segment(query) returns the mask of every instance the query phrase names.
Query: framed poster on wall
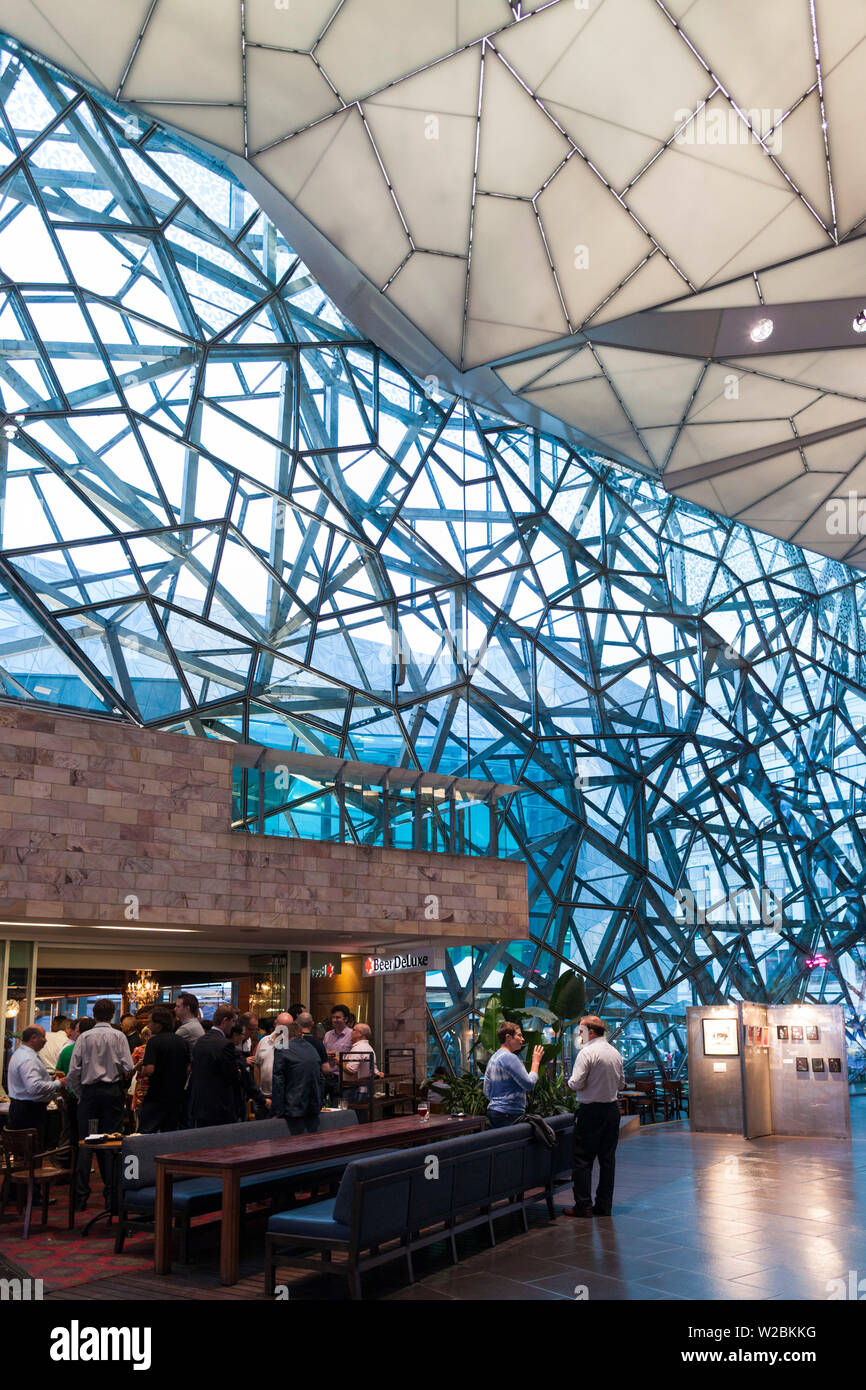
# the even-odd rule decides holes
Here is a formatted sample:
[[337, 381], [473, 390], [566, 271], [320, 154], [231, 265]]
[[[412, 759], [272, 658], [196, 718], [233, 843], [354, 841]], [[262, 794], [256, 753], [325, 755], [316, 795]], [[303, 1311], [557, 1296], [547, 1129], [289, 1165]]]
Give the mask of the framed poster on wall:
[[736, 1018], [704, 1018], [702, 1022], [704, 1055], [710, 1057], [730, 1057], [739, 1055], [738, 1022]]

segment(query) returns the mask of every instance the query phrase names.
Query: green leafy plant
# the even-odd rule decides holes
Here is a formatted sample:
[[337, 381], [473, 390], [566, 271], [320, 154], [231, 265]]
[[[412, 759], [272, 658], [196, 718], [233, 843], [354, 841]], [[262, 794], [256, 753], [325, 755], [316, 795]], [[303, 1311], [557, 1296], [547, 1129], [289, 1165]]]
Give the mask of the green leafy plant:
[[527, 1113], [535, 1114], [543, 1118], [549, 1118], [555, 1115], [575, 1112], [576, 1095], [568, 1088], [565, 1076], [560, 1073], [551, 1078], [540, 1072], [538, 1081], [527, 1097]]
[[[526, 1002], [526, 990], [516, 986], [511, 963], [506, 966], [499, 992], [488, 997], [473, 1050], [482, 1069], [499, 1046], [498, 1029], [505, 1021], [519, 1023], [526, 1041], [522, 1055], [528, 1067], [534, 1047], [542, 1047], [543, 1053], [540, 1074], [544, 1073], [548, 1065], [558, 1057], [564, 1062], [564, 1045], [567, 1023], [585, 1012], [586, 994], [584, 979], [573, 969], [567, 970], [556, 980], [549, 1007]], [[542, 1027], [551, 1027], [554, 1033], [554, 1042], [544, 1042]], [[564, 1108], [573, 1109], [573, 1103]]]
[[482, 1066], [499, 1047], [498, 1030], [504, 1021], [520, 1024], [525, 1040], [524, 1058], [529, 1059], [535, 1046], [540, 1046], [544, 1049], [543, 1066], [556, 1056], [559, 1044], [545, 1043], [541, 1031], [528, 1026], [526, 1018], [554, 1026], [557, 1018], [550, 1011], [539, 1006], [526, 1004], [526, 990], [515, 985], [512, 965], [509, 963], [506, 967], [498, 994], [489, 996], [475, 1046]]
[[518, 1023], [522, 1024], [523, 1015], [526, 1011], [526, 994], [525, 989], [515, 987], [512, 965], [508, 964], [504, 973], [499, 995], [502, 1013], [505, 1021]]
[[489, 1058], [499, 1047], [498, 1028], [504, 1020], [499, 995], [494, 994], [488, 998], [476, 1040], [473, 1047], [479, 1063], [483, 1068]]
[[557, 980], [551, 995], [550, 1010], [561, 1023], [580, 1017], [586, 1012], [586, 992], [584, 978], [571, 969], [564, 972]]
[[449, 1078], [446, 1082], [439, 1078], [430, 1078], [421, 1083], [419, 1089], [426, 1094], [429, 1087], [435, 1081], [445, 1089], [444, 1102], [446, 1110], [462, 1109], [465, 1115], [478, 1115], [485, 1114], [487, 1110], [487, 1100], [483, 1092], [483, 1077], [464, 1073], [461, 1077]]

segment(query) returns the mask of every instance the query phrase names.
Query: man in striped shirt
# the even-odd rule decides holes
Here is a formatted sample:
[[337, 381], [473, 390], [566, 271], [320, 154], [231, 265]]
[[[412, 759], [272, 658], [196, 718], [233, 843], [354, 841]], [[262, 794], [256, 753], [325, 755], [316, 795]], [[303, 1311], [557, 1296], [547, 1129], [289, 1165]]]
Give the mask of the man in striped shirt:
[[525, 1115], [527, 1093], [534, 1088], [538, 1079], [538, 1071], [543, 1055], [543, 1047], [534, 1047], [528, 1072], [517, 1055], [526, 1043], [521, 1028], [517, 1023], [504, 1022], [498, 1030], [499, 1048], [490, 1059], [485, 1070], [483, 1088], [488, 1101], [487, 1117], [492, 1128], [504, 1127], [521, 1121]]

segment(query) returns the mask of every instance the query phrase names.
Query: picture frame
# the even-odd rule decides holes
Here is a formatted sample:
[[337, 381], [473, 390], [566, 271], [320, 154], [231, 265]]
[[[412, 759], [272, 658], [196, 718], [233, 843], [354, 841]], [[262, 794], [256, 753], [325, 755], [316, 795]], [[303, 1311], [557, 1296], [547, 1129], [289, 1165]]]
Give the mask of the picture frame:
[[802, 1025], [791, 1025], [790, 1032], [791, 1040], [795, 1042], [802, 1042], [804, 1039], [804, 1030]]
[[808, 1057], [804, 1057], [798, 1056], [796, 1059], [796, 1071], [800, 1073], [809, 1071], [809, 1061]]
[[825, 1069], [824, 1059], [822, 1057], [812, 1056], [812, 1071], [818, 1073], [823, 1073]]
[[787, 1025], [777, 1025], [777, 1037], [778, 1041], [789, 1042], [789, 1029]]
[[703, 1018], [702, 1024], [704, 1055], [708, 1057], [732, 1057], [739, 1056], [739, 1035], [738, 1020], [734, 1017], [729, 1018]]
[[805, 1030], [806, 1040], [811, 1042], [815, 1042], [819, 1041], [820, 1033], [818, 1026], [814, 1025], [808, 1025]]
[[842, 1070], [841, 1058], [835, 1057], [828, 1058], [828, 1071], [831, 1073], [840, 1074]]

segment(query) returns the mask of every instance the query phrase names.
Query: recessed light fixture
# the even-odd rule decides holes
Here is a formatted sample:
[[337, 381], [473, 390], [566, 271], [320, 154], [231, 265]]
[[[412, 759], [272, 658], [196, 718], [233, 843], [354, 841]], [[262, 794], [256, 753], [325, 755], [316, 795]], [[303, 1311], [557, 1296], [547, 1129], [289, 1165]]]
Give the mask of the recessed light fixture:
[[0, 922], [0, 927], [30, 928], [57, 928], [65, 930], [88, 930], [182, 934], [201, 934], [201, 929], [140, 926], [101, 925], [90, 923], [72, 923], [60, 921], [16, 921], [4, 920]]
[[159, 927], [126, 926], [81, 924], [85, 928], [94, 930], [124, 932], [141, 932], [167, 934], [199, 934], [198, 929], [190, 929]]
[[862, 309], [853, 319], [852, 324], [853, 331], [859, 334], [866, 332], [866, 309]]
[[773, 319], [765, 318], [756, 322], [751, 329], [749, 335], [751, 340], [756, 343], [760, 343], [766, 341], [772, 334], [774, 327]]

